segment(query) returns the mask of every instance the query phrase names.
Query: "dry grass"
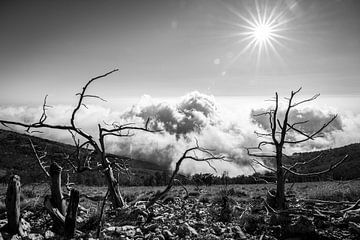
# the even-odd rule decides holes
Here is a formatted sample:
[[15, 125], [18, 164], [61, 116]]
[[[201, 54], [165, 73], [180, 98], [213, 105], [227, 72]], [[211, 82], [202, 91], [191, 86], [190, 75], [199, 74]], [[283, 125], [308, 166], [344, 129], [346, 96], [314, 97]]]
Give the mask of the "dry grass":
[[312, 199], [328, 200], [335, 201], [349, 201], [353, 202], [358, 200], [359, 198], [360, 200], [360, 185], [359, 183], [355, 185], [352, 183], [343, 183], [339, 182], [336, 184], [324, 184], [320, 185], [315, 188], [309, 190], [308, 193], [308, 197]]
[[[292, 190], [298, 198], [311, 198], [325, 200], [344, 201], [355, 201], [360, 198], [360, 181], [343, 182], [339, 181], [335, 181], [331, 182], [319, 182], [297, 183], [292, 187]], [[228, 185], [227, 190], [230, 196], [237, 200], [245, 200], [251, 198], [265, 195], [267, 190], [275, 188], [275, 184], [257, 184], [255, 185]], [[154, 193], [164, 188], [164, 186], [151, 187], [143, 186], [137, 186], [133, 187], [121, 187], [120, 189], [127, 202], [132, 201], [136, 199], [145, 200]], [[40, 184], [42, 185], [31, 186], [27, 186], [22, 189], [22, 195], [26, 203], [31, 199], [39, 201], [44, 196], [51, 193], [47, 184]], [[201, 196], [204, 196], [204, 201], [212, 201], [215, 197], [220, 195], [221, 191], [224, 191], [224, 185], [214, 185], [212, 186], [201, 186], [200, 188]], [[104, 196], [107, 190], [107, 187], [91, 187], [83, 185], [75, 186], [82, 194], [86, 194], [92, 196]], [[5, 198], [6, 186], [0, 186], [0, 211], [5, 208]], [[81, 203], [86, 207], [96, 208], [96, 202], [90, 202], [89, 204], [85, 198]], [[186, 186], [189, 193], [198, 192], [195, 186]], [[183, 192], [182, 187], [177, 186], [171, 191], [179, 192]], [[287, 184], [285, 189], [289, 189], [292, 184]]]

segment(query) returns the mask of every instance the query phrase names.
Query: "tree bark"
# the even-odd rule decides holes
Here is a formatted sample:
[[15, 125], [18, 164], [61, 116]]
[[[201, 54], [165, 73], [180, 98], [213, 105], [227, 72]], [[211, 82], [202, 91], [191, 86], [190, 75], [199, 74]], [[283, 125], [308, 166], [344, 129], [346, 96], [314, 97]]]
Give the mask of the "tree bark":
[[68, 239], [73, 238], [75, 234], [76, 224], [77, 211], [79, 202], [79, 191], [72, 189], [70, 193], [70, 199], [69, 204], [67, 209], [67, 213], [65, 221], [65, 237]]
[[276, 173], [277, 177], [277, 182], [276, 201], [276, 208], [281, 210], [284, 209], [285, 209], [285, 187], [284, 174], [282, 166], [282, 153], [281, 149], [279, 152], [277, 149], [276, 163], [277, 161], [277, 169]]
[[6, 231], [7, 230], [10, 234], [20, 234], [20, 236], [24, 236], [20, 220], [20, 177], [17, 175], [13, 175], [10, 179], [8, 185], [6, 196], [6, 206], [8, 222]]
[[123, 198], [120, 192], [117, 180], [115, 178], [111, 166], [109, 166], [108, 165], [107, 170], [105, 173], [108, 184], [108, 187], [110, 195], [110, 200], [114, 208], [120, 208], [125, 206], [125, 203]]
[[[47, 195], [45, 198], [44, 203], [45, 208], [47, 209], [54, 222], [60, 223], [62, 229], [65, 222], [65, 216], [62, 214], [60, 212], [57, 208], [53, 207], [52, 203], [51, 202], [51, 196]], [[57, 226], [59, 226], [58, 224]], [[60, 232], [59, 230], [58, 232]], [[54, 220], [55, 219], [57, 220]]]
[[[50, 165], [50, 169], [49, 173], [51, 178], [51, 203], [54, 208], [58, 209], [60, 213], [61, 213], [64, 217], [66, 213], [65, 208], [65, 203], [62, 192], [61, 185], [61, 176], [62, 168], [55, 162], [54, 162]], [[53, 218], [54, 222], [54, 227], [61, 226], [62, 223], [59, 222], [57, 218]]]

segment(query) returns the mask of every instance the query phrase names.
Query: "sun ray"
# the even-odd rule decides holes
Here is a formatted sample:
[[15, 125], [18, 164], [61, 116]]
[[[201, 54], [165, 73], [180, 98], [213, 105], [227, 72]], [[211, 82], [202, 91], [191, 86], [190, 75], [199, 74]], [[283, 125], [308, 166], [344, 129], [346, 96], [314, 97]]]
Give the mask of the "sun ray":
[[289, 36], [284, 36], [284, 32], [290, 28], [287, 26], [293, 19], [288, 16], [288, 9], [282, 5], [281, 1], [277, 1], [271, 6], [269, 1], [265, 1], [259, 2], [259, 0], [255, 0], [253, 10], [246, 6], [244, 15], [232, 8], [229, 8], [231, 12], [241, 20], [236, 24], [241, 30], [236, 36], [242, 37], [237, 43], [246, 43], [244, 48], [239, 53], [242, 54], [249, 51], [252, 55], [256, 50], [257, 63], [259, 63], [263, 53], [267, 57], [274, 53], [278, 58], [280, 55], [277, 48], [284, 47], [284, 41], [292, 40]]

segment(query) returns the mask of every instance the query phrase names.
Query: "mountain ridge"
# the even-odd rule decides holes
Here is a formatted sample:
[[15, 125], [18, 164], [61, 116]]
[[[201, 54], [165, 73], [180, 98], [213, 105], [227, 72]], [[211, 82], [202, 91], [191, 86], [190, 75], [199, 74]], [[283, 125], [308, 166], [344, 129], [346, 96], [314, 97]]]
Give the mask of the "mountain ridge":
[[[31, 182], [45, 179], [38, 164], [28, 138], [30, 138], [37, 148], [46, 150], [48, 154], [48, 161], [64, 162], [63, 156], [70, 153], [75, 150], [75, 146], [68, 144], [59, 142], [39, 137], [2, 129], [0, 129], [0, 179], [6, 175], [14, 173], [18, 174], [26, 182]], [[318, 160], [313, 162], [299, 169], [300, 172], [313, 172], [323, 170], [335, 162], [342, 158], [347, 154], [351, 157], [336, 169], [326, 176], [338, 180], [356, 179], [360, 177], [360, 143], [354, 143], [345, 146], [316, 151], [295, 153], [292, 156], [293, 159], [284, 162], [290, 164], [298, 161], [303, 162], [315, 157], [320, 154], [323, 156]], [[159, 165], [155, 163], [139, 159], [130, 161], [129, 165], [133, 173], [131, 181], [126, 176], [120, 177], [120, 182], [124, 184], [151, 184], [155, 181], [165, 181], [168, 171], [167, 167]], [[88, 184], [102, 184], [101, 177], [95, 177], [93, 173], [83, 173], [76, 176], [74, 180], [81, 183]], [[305, 181], [298, 179], [293, 177], [292, 180]], [[307, 179], [312, 182], [315, 179]]]

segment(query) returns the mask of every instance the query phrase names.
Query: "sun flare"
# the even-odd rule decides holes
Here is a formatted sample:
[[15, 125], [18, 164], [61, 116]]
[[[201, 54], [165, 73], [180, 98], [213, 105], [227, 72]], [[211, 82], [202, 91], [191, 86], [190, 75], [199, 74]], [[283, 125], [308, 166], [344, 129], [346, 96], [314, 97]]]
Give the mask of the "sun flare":
[[255, 6], [251, 8], [250, 7], [246, 8], [246, 11], [241, 13], [233, 9], [229, 9], [237, 16], [238, 22], [234, 24], [238, 29], [236, 34], [239, 43], [245, 43], [242, 48], [239, 56], [246, 52], [250, 51], [251, 54], [257, 52], [258, 61], [264, 53], [267, 55], [274, 54], [280, 58], [279, 50], [278, 52], [279, 47], [284, 47], [284, 41], [291, 39], [285, 35], [289, 27], [288, 24], [291, 20], [288, 16], [288, 8], [285, 6], [280, 4], [270, 5], [270, 2], [263, 2], [261, 6], [257, 0], [254, 2]]
[[255, 27], [253, 31], [253, 37], [259, 42], [269, 41], [269, 40], [271, 36], [272, 30], [271, 26], [264, 24], [262, 24]]

